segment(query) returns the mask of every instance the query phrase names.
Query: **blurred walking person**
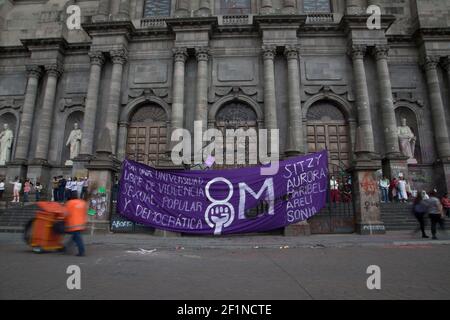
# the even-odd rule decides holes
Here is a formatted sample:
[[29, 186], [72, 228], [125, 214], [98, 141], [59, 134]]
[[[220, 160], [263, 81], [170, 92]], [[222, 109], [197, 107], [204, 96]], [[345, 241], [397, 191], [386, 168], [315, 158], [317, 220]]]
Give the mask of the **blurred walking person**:
[[424, 200], [423, 201], [422, 193], [418, 193], [418, 194], [414, 201], [412, 210], [415, 217], [419, 223], [421, 232], [422, 234], [422, 238], [430, 238], [426, 235], [425, 228], [425, 216], [427, 212], [427, 206]]
[[443, 213], [442, 206], [440, 201], [437, 197], [436, 191], [432, 191], [429, 195], [431, 199], [427, 200], [426, 199], [427, 208], [427, 212], [430, 218], [431, 224], [432, 239], [436, 240], [437, 239], [436, 234], [436, 227], [438, 223], [442, 230], [443, 228], [444, 230], [444, 226]]
[[77, 199], [70, 199], [66, 204], [67, 214], [65, 218], [65, 227], [66, 233], [70, 234], [71, 238], [65, 247], [64, 251], [66, 251], [68, 246], [70, 246], [72, 242], [75, 243], [78, 249], [78, 253], [77, 256], [85, 256], [85, 248], [82, 237], [82, 231], [84, 231], [86, 227], [88, 206], [85, 200]]

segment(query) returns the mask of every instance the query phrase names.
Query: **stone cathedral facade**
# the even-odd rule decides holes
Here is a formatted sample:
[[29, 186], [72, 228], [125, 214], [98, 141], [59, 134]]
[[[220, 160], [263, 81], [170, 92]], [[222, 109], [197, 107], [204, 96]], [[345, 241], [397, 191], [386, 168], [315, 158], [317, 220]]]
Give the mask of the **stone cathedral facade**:
[[[353, 172], [357, 229], [361, 231], [365, 225], [381, 225], [376, 177], [380, 170], [389, 177], [405, 175], [416, 190], [450, 190], [450, 2], [441, 0], [161, 0], [3, 0], [0, 5], [0, 131], [7, 124], [14, 137], [9, 158], [0, 168], [0, 176], [9, 181], [17, 176], [42, 182], [49, 190], [53, 176], [90, 176], [94, 186], [103, 185], [109, 189], [122, 159], [128, 158], [161, 168], [171, 167], [167, 153], [172, 128], [193, 129], [195, 120], [202, 120], [206, 127], [230, 128], [280, 129], [280, 152], [284, 157], [327, 149], [331, 158], [330, 170]], [[415, 137], [411, 160], [402, 152], [398, 131], [404, 118]], [[83, 132], [79, 155], [72, 160], [67, 140], [76, 122]], [[70, 30], [67, 26], [67, 9], [71, 4], [81, 8], [81, 29]], [[380, 29], [368, 29], [366, 7], [377, 4], [381, 9]]]

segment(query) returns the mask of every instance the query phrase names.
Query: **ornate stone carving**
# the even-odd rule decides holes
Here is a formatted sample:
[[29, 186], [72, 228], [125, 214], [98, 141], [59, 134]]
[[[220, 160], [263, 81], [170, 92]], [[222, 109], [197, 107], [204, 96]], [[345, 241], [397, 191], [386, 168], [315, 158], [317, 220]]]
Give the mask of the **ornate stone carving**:
[[206, 47], [198, 47], [194, 50], [196, 51], [196, 55], [197, 61], [208, 61], [210, 53], [210, 50]]
[[264, 60], [268, 59], [273, 60], [276, 54], [276, 46], [274, 45], [263, 45], [262, 47], [262, 51]]
[[117, 49], [119, 50], [114, 50], [110, 51], [110, 53], [111, 59], [114, 64], [125, 64], [128, 58], [128, 53], [126, 49]]
[[387, 45], [376, 45], [374, 48], [374, 53], [376, 60], [386, 59], [388, 58], [389, 50], [389, 46]]
[[71, 97], [66, 97], [61, 99], [59, 103], [59, 108], [60, 112], [64, 112], [66, 109], [70, 109], [74, 107], [78, 107], [80, 106], [84, 108], [85, 107], [86, 97], [84, 96], [75, 96]]
[[45, 68], [45, 70], [48, 75], [48, 76], [52, 76], [57, 78], [61, 76], [63, 72], [63, 67], [58, 63], [56, 64], [46, 65]]
[[7, 98], [0, 100], [0, 110], [9, 108], [16, 109], [20, 109], [23, 105], [23, 100], [19, 99], [11, 98]]
[[187, 53], [187, 48], [183, 47], [178, 47], [173, 49], [174, 59], [175, 62], [185, 62], [188, 56]]
[[26, 68], [26, 72], [27, 70], [28, 77], [33, 77], [38, 79], [42, 76], [43, 72], [42, 68], [40, 66], [34, 65], [27, 65]]
[[349, 54], [352, 58], [353, 59], [363, 59], [365, 55], [367, 50], [367, 46], [365, 45], [352, 45], [349, 49]]
[[102, 52], [96, 51], [98, 52], [89, 52], [88, 54], [90, 58], [90, 60], [92, 65], [97, 65], [101, 66], [103, 65], [105, 61], [104, 55]]
[[286, 45], [285, 48], [284, 53], [286, 57], [288, 60], [293, 59], [298, 59], [299, 54], [299, 50], [298, 46], [292, 45]]
[[223, 121], [229, 123], [241, 123], [251, 121], [257, 121], [257, 116], [255, 112], [251, 107], [246, 104], [233, 102], [228, 104], [227, 104], [220, 109], [216, 115], [216, 121]]
[[425, 71], [436, 69], [436, 68], [439, 63], [440, 58], [437, 56], [426, 56], [423, 60], [422, 65]]

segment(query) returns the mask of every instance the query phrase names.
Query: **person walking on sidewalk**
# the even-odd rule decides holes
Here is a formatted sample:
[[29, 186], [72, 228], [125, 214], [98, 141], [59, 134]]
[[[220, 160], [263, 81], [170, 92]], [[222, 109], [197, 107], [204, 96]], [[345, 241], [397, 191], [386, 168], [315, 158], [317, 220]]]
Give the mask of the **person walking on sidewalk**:
[[81, 233], [86, 227], [88, 206], [85, 200], [71, 198], [66, 204], [67, 214], [65, 218], [65, 229], [66, 233], [70, 234], [71, 238], [67, 245], [65, 246], [64, 251], [66, 250], [67, 246], [71, 244], [72, 242], [76, 244], [78, 248], [78, 256], [85, 256], [85, 249]]
[[427, 206], [424, 200], [423, 201], [422, 193], [418, 193], [418, 194], [414, 201], [412, 210], [415, 217], [419, 223], [421, 232], [422, 232], [422, 238], [430, 238], [426, 235], [425, 228], [425, 216], [427, 212]]
[[431, 225], [432, 239], [436, 240], [437, 239], [436, 234], [436, 227], [438, 223], [442, 229], [444, 229], [444, 225], [443, 214], [442, 206], [440, 201], [437, 197], [436, 191], [432, 191], [429, 195], [430, 199], [426, 201], [427, 207], [427, 212], [429, 216], [431, 221]]

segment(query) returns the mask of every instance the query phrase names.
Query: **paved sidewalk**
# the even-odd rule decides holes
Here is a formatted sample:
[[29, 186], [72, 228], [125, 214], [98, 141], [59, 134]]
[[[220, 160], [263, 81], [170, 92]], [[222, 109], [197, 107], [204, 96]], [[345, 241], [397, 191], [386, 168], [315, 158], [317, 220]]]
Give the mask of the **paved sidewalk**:
[[[424, 239], [420, 238], [420, 233], [414, 233], [411, 231], [397, 231], [393, 232], [389, 232], [384, 235], [366, 235], [364, 236], [355, 234], [333, 235], [315, 235], [299, 237], [290, 237], [267, 235], [232, 236], [224, 237], [195, 237], [191, 236], [183, 237], [160, 237], [143, 234], [116, 234], [110, 233], [106, 234], [84, 235], [84, 240], [87, 245], [100, 245], [126, 247], [134, 248], [138, 247], [142, 247], [146, 249], [189, 249], [193, 250], [200, 249], [234, 249], [277, 248], [281, 249], [294, 248], [327, 248], [386, 246], [413, 246], [436, 245], [450, 245], [450, 234], [446, 232], [442, 232], [438, 234], [438, 240]], [[23, 243], [22, 234], [0, 233], [0, 244], [14, 244]]]

